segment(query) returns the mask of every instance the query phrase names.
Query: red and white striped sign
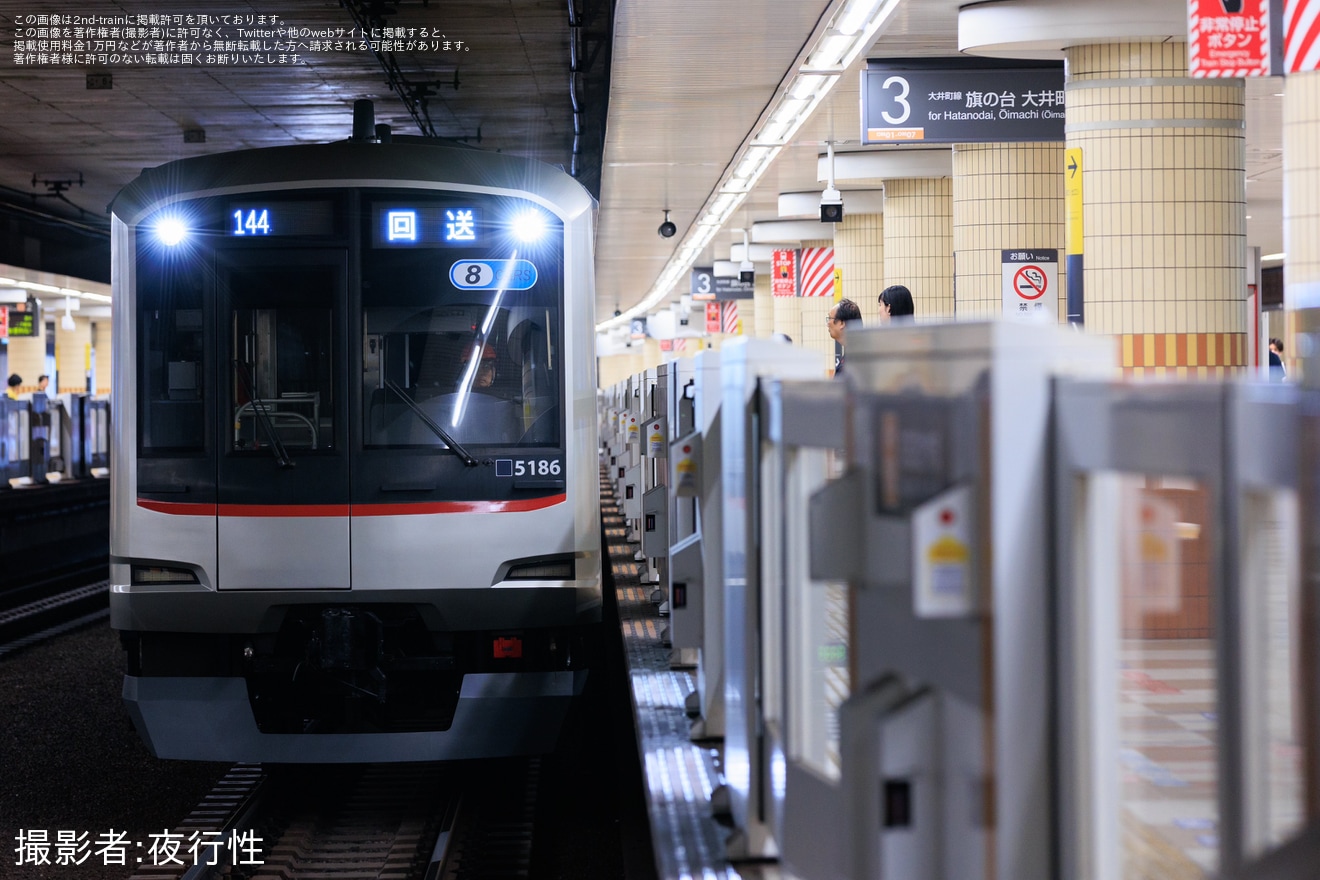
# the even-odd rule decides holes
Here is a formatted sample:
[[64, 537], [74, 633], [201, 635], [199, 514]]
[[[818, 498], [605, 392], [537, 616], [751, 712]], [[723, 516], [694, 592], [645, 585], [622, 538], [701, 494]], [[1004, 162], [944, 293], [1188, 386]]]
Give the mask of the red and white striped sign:
[[742, 330], [737, 301], [730, 300], [723, 303], [722, 325], [722, 332], [729, 335], [740, 335]]
[[709, 302], [705, 304], [705, 328], [707, 333], [717, 333], [721, 331], [721, 310], [719, 302]]
[[795, 295], [797, 283], [796, 261], [797, 251], [789, 249], [775, 249], [772, 256], [771, 294], [777, 297], [790, 297]]
[[801, 249], [801, 297], [821, 297], [833, 295], [834, 277], [834, 247], [817, 247]]
[[1268, 76], [1270, 72], [1270, 3], [1284, 0], [1239, 0], [1237, 12], [1228, 12], [1222, 0], [1188, 0], [1188, 70], [1191, 77], [1203, 78]]
[[1320, 70], [1320, 0], [1289, 0], [1284, 7], [1284, 65], [1287, 74]]
[[684, 338], [677, 338], [672, 341], [672, 351], [678, 352], [686, 350], [687, 344], [687, 340]]

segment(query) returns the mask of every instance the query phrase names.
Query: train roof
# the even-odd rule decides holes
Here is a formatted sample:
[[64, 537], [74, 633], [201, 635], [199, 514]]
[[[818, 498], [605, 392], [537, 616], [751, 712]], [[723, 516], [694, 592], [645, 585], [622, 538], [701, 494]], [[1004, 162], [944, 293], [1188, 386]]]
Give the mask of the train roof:
[[395, 186], [421, 182], [489, 187], [536, 194], [558, 206], [569, 217], [590, 209], [595, 203], [588, 191], [560, 168], [522, 157], [488, 151], [449, 141], [420, 138], [397, 138], [385, 144], [350, 140], [321, 144], [304, 144], [226, 152], [184, 159], [147, 169], [118, 193], [109, 206], [110, 212], [131, 223], [161, 203], [216, 192], [272, 185], [294, 188], [319, 182], [340, 181], [349, 186]]

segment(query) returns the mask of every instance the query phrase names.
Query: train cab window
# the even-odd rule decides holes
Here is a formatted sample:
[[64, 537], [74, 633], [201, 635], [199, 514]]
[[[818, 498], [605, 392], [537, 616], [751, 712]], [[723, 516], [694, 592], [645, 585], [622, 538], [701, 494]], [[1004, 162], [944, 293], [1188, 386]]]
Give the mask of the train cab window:
[[364, 357], [366, 372], [364, 393], [366, 445], [373, 446], [447, 446], [446, 435], [461, 444], [511, 445], [519, 442], [524, 434], [521, 369], [510, 353], [507, 309], [490, 309], [480, 304], [456, 304], [444, 307], [416, 309], [368, 309]]
[[311, 265], [280, 270], [264, 265], [259, 270], [235, 269], [225, 274], [232, 302], [229, 324], [230, 366], [228, 411], [231, 418], [228, 449], [234, 453], [324, 451], [335, 447], [337, 399], [334, 378], [334, 337], [335, 311], [325, 294], [336, 287], [336, 267]]
[[205, 447], [205, 390], [206, 338], [203, 315], [203, 271], [199, 264], [174, 264], [140, 258], [138, 266], [138, 382], [141, 451], [148, 454], [201, 452]]
[[364, 290], [363, 388], [362, 392], [364, 444], [368, 447], [447, 447], [449, 437], [462, 446], [557, 446], [562, 441], [559, 365], [556, 358], [558, 331], [556, 312], [529, 302], [530, 297], [504, 296], [478, 302], [473, 294], [456, 293], [438, 303], [426, 305], [373, 304], [370, 293]]

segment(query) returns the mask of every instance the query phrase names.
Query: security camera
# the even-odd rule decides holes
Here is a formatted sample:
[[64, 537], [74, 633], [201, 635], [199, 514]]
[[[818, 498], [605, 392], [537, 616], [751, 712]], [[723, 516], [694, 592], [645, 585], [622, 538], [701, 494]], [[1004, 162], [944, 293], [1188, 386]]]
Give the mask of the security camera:
[[669, 212], [667, 209], [664, 213], [666, 218], [658, 228], [658, 233], [661, 237], [670, 238], [676, 234], [677, 228], [675, 224], [669, 220]]
[[618, 317], [622, 315], [621, 309], [620, 309], [616, 307], [613, 314], [614, 317]]
[[749, 260], [744, 259], [740, 262], [739, 271], [739, 279], [741, 283], [754, 283], [754, 264]]
[[838, 223], [842, 221], [844, 215], [842, 194], [832, 186], [828, 186], [822, 193], [820, 205], [820, 223]]

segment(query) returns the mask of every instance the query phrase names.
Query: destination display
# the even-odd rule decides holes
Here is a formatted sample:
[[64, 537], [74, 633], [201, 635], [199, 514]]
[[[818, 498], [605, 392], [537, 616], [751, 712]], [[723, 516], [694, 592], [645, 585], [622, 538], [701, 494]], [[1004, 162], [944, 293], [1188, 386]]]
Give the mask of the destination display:
[[225, 231], [232, 238], [260, 238], [294, 236], [322, 236], [335, 234], [334, 202], [328, 199], [288, 201], [234, 202], [228, 206], [225, 216]]
[[482, 211], [472, 204], [455, 204], [451, 205], [377, 205], [372, 208], [375, 247], [408, 247], [463, 246], [478, 243], [482, 240]]
[[8, 337], [34, 337], [39, 335], [38, 330], [40, 325], [38, 309], [34, 303], [30, 302], [20, 311], [20, 306], [11, 305], [6, 307], [0, 307], [6, 310], [8, 314]]
[[1064, 73], [1062, 65], [1000, 67], [981, 59], [969, 64], [960, 59], [887, 60], [870, 62], [862, 74], [862, 144], [911, 143], [962, 143], [1064, 141], [1065, 107]]

